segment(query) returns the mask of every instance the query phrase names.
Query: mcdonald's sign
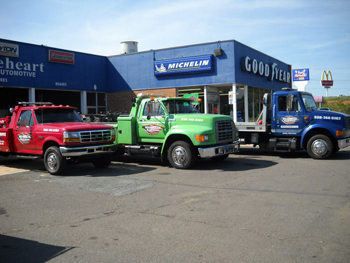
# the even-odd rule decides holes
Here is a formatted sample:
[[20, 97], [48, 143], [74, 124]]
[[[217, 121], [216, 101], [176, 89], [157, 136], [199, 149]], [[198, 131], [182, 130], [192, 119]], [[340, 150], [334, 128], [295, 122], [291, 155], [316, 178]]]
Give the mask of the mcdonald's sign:
[[331, 71], [327, 71], [323, 70], [321, 77], [321, 85], [325, 87], [326, 88], [331, 88], [329, 87], [333, 86], [333, 80], [332, 76]]

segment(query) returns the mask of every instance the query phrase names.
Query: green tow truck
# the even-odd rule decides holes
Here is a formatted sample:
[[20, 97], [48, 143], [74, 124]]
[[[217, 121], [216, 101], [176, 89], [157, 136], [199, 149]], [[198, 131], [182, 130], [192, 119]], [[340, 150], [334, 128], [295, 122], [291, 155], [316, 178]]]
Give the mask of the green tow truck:
[[137, 98], [133, 99], [132, 107], [129, 115], [122, 115], [118, 117], [116, 124], [108, 124], [115, 127], [117, 134], [117, 154], [123, 154], [134, 155], [143, 154], [161, 158], [162, 162], [168, 160], [173, 167], [179, 169], [187, 169], [193, 166], [194, 162], [199, 158], [209, 158], [215, 161], [220, 161], [224, 160], [231, 154], [239, 151], [239, 147], [238, 134], [234, 123], [231, 117], [225, 115], [207, 114], [201, 114], [192, 104], [192, 100], [188, 98], [177, 97], [169, 98], [159, 95], [153, 95], [140, 93]]

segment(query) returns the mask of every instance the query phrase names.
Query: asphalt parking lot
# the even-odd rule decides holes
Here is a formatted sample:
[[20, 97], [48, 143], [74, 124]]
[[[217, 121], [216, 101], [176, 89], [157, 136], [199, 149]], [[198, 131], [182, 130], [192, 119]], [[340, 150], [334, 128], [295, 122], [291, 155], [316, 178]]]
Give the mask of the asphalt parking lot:
[[201, 160], [192, 170], [177, 170], [161, 164], [160, 160], [147, 157], [123, 157], [114, 160], [111, 166], [104, 170], [96, 169], [89, 163], [71, 166], [65, 176], [53, 176], [47, 173], [41, 160], [34, 161], [0, 157], [0, 257], [2, 262], [270, 262], [350, 262], [350, 177], [349, 168], [350, 150], [342, 150], [331, 160], [311, 160], [306, 153], [281, 154], [243, 147], [238, 155], [232, 155], [222, 163]]

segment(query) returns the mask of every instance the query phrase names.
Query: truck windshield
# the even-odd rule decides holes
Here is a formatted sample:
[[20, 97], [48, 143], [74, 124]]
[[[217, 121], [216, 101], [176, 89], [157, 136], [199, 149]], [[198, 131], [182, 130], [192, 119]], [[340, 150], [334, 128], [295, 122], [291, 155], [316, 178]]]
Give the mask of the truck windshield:
[[302, 94], [302, 98], [305, 106], [307, 110], [308, 111], [317, 110], [317, 106], [313, 97], [313, 96], [306, 94]]
[[192, 113], [198, 113], [198, 111], [196, 107], [190, 103], [192, 103], [192, 101], [190, 100], [186, 101], [182, 100], [169, 100], [167, 101], [163, 101], [163, 103], [170, 115], [171, 114]]
[[39, 124], [48, 123], [55, 123], [74, 122], [83, 122], [78, 113], [73, 109], [61, 108], [63, 109], [57, 108], [49, 108], [43, 109], [44, 108], [36, 110], [35, 111], [36, 118]]

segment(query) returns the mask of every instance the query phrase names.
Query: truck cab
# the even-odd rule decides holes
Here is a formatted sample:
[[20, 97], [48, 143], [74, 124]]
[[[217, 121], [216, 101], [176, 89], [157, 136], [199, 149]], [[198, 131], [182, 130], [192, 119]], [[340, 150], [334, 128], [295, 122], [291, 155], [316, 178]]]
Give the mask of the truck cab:
[[268, 148], [277, 151], [289, 151], [306, 150], [310, 156], [315, 159], [324, 159], [328, 158], [340, 149], [350, 146], [350, 116], [339, 112], [318, 110], [314, 99], [311, 93], [287, 89], [287, 90], [276, 92], [272, 94], [265, 94], [263, 100], [263, 110], [257, 121], [253, 123], [237, 124], [241, 137], [245, 143], [252, 143], [264, 149]]
[[192, 105], [192, 100], [187, 98], [169, 98], [159, 95], [153, 96], [141, 93], [134, 101], [129, 115], [119, 117], [117, 127], [117, 144], [120, 150], [128, 154], [147, 154], [167, 160], [174, 167], [178, 169], [186, 169], [191, 167], [197, 158], [210, 158], [213, 160], [223, 160], [227, 158], [229, 154], [237, 152], [239, 148], [238, 138], [232, 118], [224, 115], [202, 114]]

